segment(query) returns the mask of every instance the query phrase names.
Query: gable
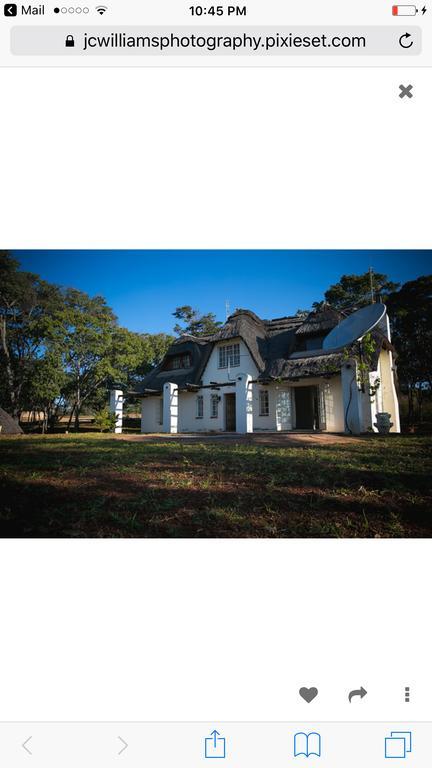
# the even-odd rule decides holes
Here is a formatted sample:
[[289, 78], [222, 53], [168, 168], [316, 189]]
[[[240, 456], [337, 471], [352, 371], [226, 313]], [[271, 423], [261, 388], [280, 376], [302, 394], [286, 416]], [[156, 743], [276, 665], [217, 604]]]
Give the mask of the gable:
[[203, 384], [208, 384], [215, 381], [221, 382], [225, 382], [235, 378], [238, 374], [243, 373], [249, 374], [256, 378], [259, 372], [258, 369], [246, 344], [240, 337], [219, 341], [214, 344], [210, 355], [202, 375], [202, 380]]

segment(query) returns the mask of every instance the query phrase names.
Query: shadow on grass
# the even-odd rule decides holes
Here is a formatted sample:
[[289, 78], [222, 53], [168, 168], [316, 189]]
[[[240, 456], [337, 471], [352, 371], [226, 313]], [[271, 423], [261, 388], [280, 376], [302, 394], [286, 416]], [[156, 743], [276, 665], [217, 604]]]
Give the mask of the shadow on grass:
[[290, 537], [327, 536], [427, 536], [429, 531], [429, 506], [416, 503], [402, 509], [397, 498], [388, 498], [340, 496], [314, 488], [291, 488], [270, 492], [236, 485], [228, 489], [169, 488], [156, 482], [150, 484], [127, 478], [112, 477], [109, 472], [100, 474], [83, 484], [36, 482], [11, 482], [3, 489], [0, 522], [0, 534], [4, 537], [110, 536], [189, 537], [286, 536]]
[[4, 537], [224, 537], [428, 536], [432, 535], [431, 516], [430, 475], [427, 468], [428, 444], [418, 440], [400, 448], [394, 441], [390, 453], [382, 442], [348, 447], [331, 445], [278, 448], [244, 445], [199, 445], [131, 443], [110, 439], [77, 438], [67, 440], [31, 438], [3, 441], [0, 446], [0, 535]]
[[126, 442], [121, 440], [72, 437], [67, 440], [31, 438], [0, 443], [0, 457], [4, 475], [9, 467], [25, 475], [29, 472], [62, 472], [75, 469], [84, 475], [98, 468], [115, 468], [121, 473], [140, 466], [153, 466], [173, 473], [183, 472], [187, 466], [197, 472], [202, 468], [207, 472], [235, 473], [240, 477], [260, 477], [264, 483], [272, 479], [277, 486], [304, 482], [311, 485], [335, 487], [363, 487], [373, 490], [402, 490], [430, 496], [432, 467], [430, 448], [432, 444], [430, 440], [413, 439], [409, 445], [402, 438], [396, 446], [395, 441], [384, 443], [380, 441], [341, 445], [298, 446], [276, 447], [244, 444], [236, 445]]

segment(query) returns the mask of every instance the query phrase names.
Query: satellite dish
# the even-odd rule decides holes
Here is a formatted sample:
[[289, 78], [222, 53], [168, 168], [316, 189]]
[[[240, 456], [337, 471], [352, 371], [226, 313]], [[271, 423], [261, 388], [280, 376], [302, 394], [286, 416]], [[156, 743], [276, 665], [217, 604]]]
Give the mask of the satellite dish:
[[323, 341], [323, 350], [330, 350], [348, 346], [355, 341], [360, 339], [374, 328], [382, 319], [386, 313], [385, 305], [381, 304], [371, 304], [355, 312], [346, 318], [327, 335]]

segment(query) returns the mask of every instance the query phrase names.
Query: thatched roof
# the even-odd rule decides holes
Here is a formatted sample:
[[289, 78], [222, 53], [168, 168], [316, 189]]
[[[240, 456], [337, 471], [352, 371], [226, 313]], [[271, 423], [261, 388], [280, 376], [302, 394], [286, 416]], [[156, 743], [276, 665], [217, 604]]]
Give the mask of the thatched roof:
[[321, 309], [311, 312], [301, 324], [297, 330], [295, 335], [304, 336], [302, 335], [326, 334], [340, 323], [344, 319], [344, 315], [329, 306], [326, 306]]
[[[162, 392], [164, 384], [170, 382], [177, 384], [179, 388], [184, 389], [187, 384], [198, 384], [201, 378], [202, 373], [210, 355], [213, 345], [204, 339], [184, 335], [174, 341], [169, 348], [164, 358], [160, 364], [145, 377], [137, 391], [146, 394], [146, 390]], [[191, 367], [167, 370], [169, 359], [183, 354], [189, 354], [191, 361]]]
[[268, 378], [294, 379], [303, 378], [311, 376], [332, 376], [340, 370], [344, 357], [342, 351], [341, 353], [323, 354], [318, 356], [304, 357], [286, 360], [280, 358], [271, 362], [266, 372]]
[[0, 432], [0, 436], [6, 434], [22, 434], [22, 430], [18, 423], [5, 411], [0, 407], [0, 425], [1, 429]]
[[[199, 385], [204, 371], [214, 346], [219, 343], [242, 339], [247, 347], [258, 369], [258, 379], [265, 381], [278, 378], [295, 379], [311, 376], [331, 376], [339, 371], [344, 359], [343, 351], [335, 350], [326, 353], [322, 348], [322, 338], [343, 319], [344, 315], [326, 306], [321, 309], [310, 313], [307, 318], [290, 316], [268, 320], [263, 320], [250, 310], [238, 309], [229, 317], [224, 325], [214, 335], [196, 338], [191, 336], [183, 336], [173, 342], [160, 366], [146, 376], [138, 391], [145, 395], [162, 391], [164, 383], [170, 381], [178, 384], [180, 389], [185, 389], [188, 384]], [[191, 365], [188, 369], [167, 370], [170, 357], [184, 353], [190, 353]], [[372, 335], [377, 343], [376, 355], [373, 364], [377, 361], [381, 347], [388, 342], [382, 334], [375, 330]]]
[[254, 313], [249, 310], [245, 310], [239, 309], [229, 317], [223, 327], [215, 334], [211, 338], [212, 343], [232, 339], [241, 338], [246, 345], [257, 367], [260, 372], [264, 371], [265, 367], [266, 343], [267, 339], [265, 323]]

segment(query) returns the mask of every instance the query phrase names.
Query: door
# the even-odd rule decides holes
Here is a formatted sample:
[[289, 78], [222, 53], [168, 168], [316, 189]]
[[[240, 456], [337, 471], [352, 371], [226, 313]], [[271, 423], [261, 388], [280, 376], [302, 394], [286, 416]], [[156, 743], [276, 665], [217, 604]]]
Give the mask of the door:
[[306, 387], [295, 387], [295, 394], [296, 422], [296, 429], [303, 429], [312, 430], [318, 428], [318, 407], [317, 388], [314, 386], [308, 386]]
[[277, 391], [276, 404], [276, 427], [277, 431], [287, 431], [292, 429], [292, 410], [291, 389], [283, 389]]
[[225, 394], [225, 430], [229, 432], [236, 432], [236, 397], [235, 393]]

